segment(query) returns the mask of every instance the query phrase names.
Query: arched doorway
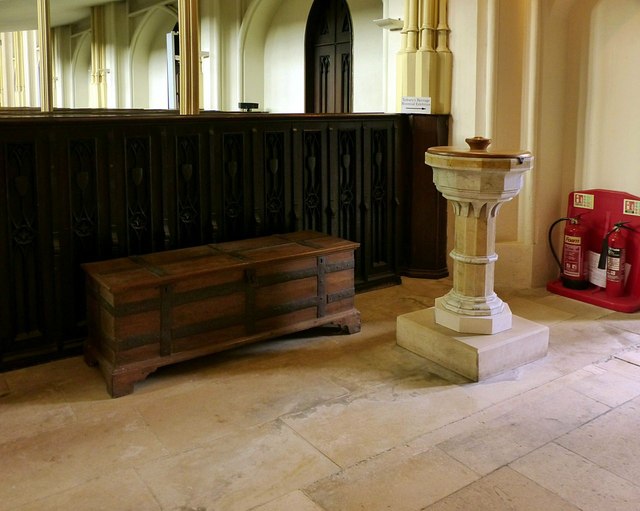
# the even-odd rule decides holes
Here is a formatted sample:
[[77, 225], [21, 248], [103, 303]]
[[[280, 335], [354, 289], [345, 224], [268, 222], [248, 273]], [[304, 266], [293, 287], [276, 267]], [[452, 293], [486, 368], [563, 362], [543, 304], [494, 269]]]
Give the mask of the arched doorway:
[[73, 108], [88, 108], [91, 106], [90, 101], [90, 80], [91, 58], [91, 35], [88, 31], [77, 38], [72, 61], [73, 91], [71, 95], [71, 104], [59, 106], [69, 106]]
[[132, 108], [169, 109], [168, 96], [167, 49], [167, 41], [166, 34], [172, 32], [177, 22], [177, 14], [167, 7], [151, 8], [144, 16], [133, 35], [130, 49], [131, 59]]
[[305, 42], [305, 109], [307, 113], [346, 113], [352, 111], [352, 47], [353, 37], [351, 16], [346, 0], [315, 0], [309, 14], [306, 27]]

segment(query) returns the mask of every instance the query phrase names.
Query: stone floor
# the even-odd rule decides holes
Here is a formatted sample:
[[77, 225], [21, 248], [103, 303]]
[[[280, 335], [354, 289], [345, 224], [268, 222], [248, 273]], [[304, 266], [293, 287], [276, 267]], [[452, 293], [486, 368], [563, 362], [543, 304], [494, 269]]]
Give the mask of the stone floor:
[[134, 394], [114, 400], [108, 397], [99, 370], [87, 367], [79, 357], [0, 374], [0, 510], [155, 510], [198, 511], [255, 510], [263, 511], [406, 510], [640, 510], [640, 314], [621, 314], [538, 290], [499, 293], [515, 314], [550, 326], [550, 346], [547, 358], [479, 383], [468, 382], [395, 345], [395, 316], [429, 306], [450, 288], [450, 281], [404, 280], [402, 285], [360, 294], [355, 298], [363, 320], [362, 332], [351, 336], [314, 332], [260, 344], [161, 369], [136, 386]]

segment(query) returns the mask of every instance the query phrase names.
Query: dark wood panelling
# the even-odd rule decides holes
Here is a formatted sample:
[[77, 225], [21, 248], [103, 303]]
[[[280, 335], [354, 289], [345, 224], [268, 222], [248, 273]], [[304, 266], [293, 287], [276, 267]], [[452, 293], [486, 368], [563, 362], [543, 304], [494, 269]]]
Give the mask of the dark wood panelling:
[[2, 169], [1, 177], [3, 197], [1, 218], [3, 225], [0, 235], [0, 256], [2, 263], [2, 309], [0, 319], [3, 349], [5, 346], [7, 355], [2, 357], [11, 361], [28, 352], [36, 357], [46, 356], [58, 350], [59, 329], [56, 323], [56, 303], [54, 299], [54, 261], [58, 261], [60, 256], [60, 244], [52, 229], [52, 201], [49, 154], [46, 137], [39, 132], [32, 133], [30, 139], [22, 139], [9, 133], [4, 138], [0, 154]]
[[355, 281], [358, 291], [398, 282], [402, 274], [432, 277], [446, 276], [446, 203], [432, 185], [430, 169], [424, 165], [424, 153], [428, 146], [446, 144], [446, 117], [372, 114], [330, 115], [201, 114], [192, 118], [157, 112], [67, 112], [50, 115], [27, 111], [0, 117], [0, 277], [5, 287], [0, 296], [0, 371], [77, 352], [86, 333], [85, 281], [79, 266], [85, 262], [310, 229], [361, 243], [355, 254]]
[[433, 185], [433, 172], [430, 166], [424, 164], [426, 147], [447, 145], [449, 135], [448, 116], [427, 115], [408, 116], [409, 132], [406, 136], [406, 142], [410, 156], [411, 164], [406, 165], [407, 173], [404, 180], [406, 188], [403, 194], [407, 208], [405, 209], [406, 219], [402, 226], [405, 230], [404, 238], [406, 243], [402, 251], [408, 257], [404, 274], [419, 278], [441, 278], [447, 276], [446, 232], [447, 228], [447, 201]]

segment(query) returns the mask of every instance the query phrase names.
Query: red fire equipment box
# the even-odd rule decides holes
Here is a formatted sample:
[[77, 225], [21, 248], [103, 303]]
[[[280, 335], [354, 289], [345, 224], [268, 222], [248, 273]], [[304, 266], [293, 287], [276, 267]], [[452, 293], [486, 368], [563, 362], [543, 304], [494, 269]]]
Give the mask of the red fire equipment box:
[[[581, 224], [585, 238], [584, 245], [590, 253], [589, 282], [586, 289], [574, 289], [568, 286], [563, 276], [547, 284], [547, 289], [554, 293], [613, 310], [628, 313], [640, 310], [640, 198], [624, 192], [596, 189], [570, 192], [568, 199], [567, 217]], [[623, 222], [625, 253], [622, 260], [626, 270], [625, 274], [626, 282], [622, 282], [623, 291], [621, 296], [613, 296], [612, 292], [607, 293], [606, 288], [607, 270], [597, 268], [597, 260], [603, 250], [603, 241]], [[608, 250], [609, 256], [612, 250]], [[610, 274], [615, 273], [609, 270]]]

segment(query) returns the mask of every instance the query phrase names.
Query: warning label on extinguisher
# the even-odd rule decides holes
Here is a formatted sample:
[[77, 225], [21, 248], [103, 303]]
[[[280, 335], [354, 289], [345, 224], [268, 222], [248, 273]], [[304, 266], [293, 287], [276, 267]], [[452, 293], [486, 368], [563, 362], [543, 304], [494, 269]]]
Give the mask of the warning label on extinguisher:
[[625, 250], [621, 248], [608, 247], [606, 267], [607, 279], [610, 282], [617, 282], [615, 283], [623, 282], [624, 276], [625, 254]]
[[577, 278], [582, 278], [585, 269], [581, 247], [579, 243], [575, 243], [575, 237], [565, 236], [564, 238], [565, 242], [563, 252], [563, 274], [568, 277]]
[[594, 209], [594, 195], [585, 193], [575, 192], [573, 198], [573, 207], [587, 209]]

